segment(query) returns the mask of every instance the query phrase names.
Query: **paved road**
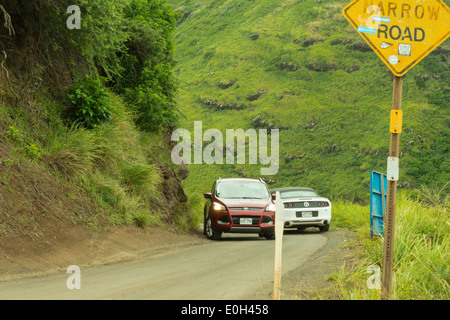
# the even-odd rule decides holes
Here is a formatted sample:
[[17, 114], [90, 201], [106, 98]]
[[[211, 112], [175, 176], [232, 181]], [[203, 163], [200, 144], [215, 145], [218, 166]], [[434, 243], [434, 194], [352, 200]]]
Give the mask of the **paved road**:
[[[212, 241], [208, 243], [159, 253], [143, 260], [119, 264], [81, 269], [81, 289], [68, 290], [66, 282], [71, 275], [64, 272], [59, 275], [5, 282], [0, 282], [0, 299], [115, 299], [188, 300], [204, 299], [209, 300], [240, 299], [261, 289], [273, 280], [275, 241], [251, 235], [224, 234], [221, 241]], [[282, 273], [285, 274], [299, 267], [327, 243], [328, 233], [311, 232], [305, 233], [285, 232], [283, 239], [283, 252]]]

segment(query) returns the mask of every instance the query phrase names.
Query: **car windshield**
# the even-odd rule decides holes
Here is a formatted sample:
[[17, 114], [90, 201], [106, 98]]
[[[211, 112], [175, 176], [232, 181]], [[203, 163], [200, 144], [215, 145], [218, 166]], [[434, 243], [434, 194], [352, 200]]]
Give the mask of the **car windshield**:
[[293, 190], [289, 191], [285, 191], [280, 193], [282, 199], [294, 198], [305, 197], [317, 197], [318, 195], [315, 191], [311, 190]]
[[229, 198], [252, 199], [265, 199], [269, 198], [269, 192], [266, 187], [263, 183], [256, 182], [240, 181], [232, 181], [228, 182], [221, 182], [217, 185], [216, 192], [216, 196], [220, 198], [231, 199]]

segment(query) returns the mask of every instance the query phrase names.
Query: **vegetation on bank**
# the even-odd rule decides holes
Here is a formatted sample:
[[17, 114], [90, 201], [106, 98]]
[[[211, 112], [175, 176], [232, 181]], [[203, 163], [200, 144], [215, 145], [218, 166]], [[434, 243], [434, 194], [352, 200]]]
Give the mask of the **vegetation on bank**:
[[[86, 191], [107, 215], [107, 219], [113, 224], [132, 223], [142, 227], [152, 223], [165, 223], [165, 218], [160, 213], [163, 176], [161, 168], [166, 165], [171, 166], [167, 132], [177, 125], [179, 114], [175, 106], [176, 82], [173, 72], [174, 65], [172, 36], [177, 14], [165, 0], [83, 0], [76, 2], [81, 10], [81, 28], [69, 30], [66, 25], [68, 7], [74, 3], [66, 0], [22, 1], [5, 0], [2, 4], [5, 18], [12, 23], [6, 28], [0, 28], [0, 45], [7, 54], [3, 60], [0, 87], [4, 88], [0, 108], [0, 127], [5, 131], [1, 141], [11, 152], [12, 158], [0, 160], [3, 169], [0, 176], [4, 188], [14, 182], [7, 179], [11, 165], [31, 161], [42, 166], [56, 175], [55, 179], [63, 179], [75, 187]], [[185, 219], [183, 227], [190, 227], [190, 221]]]
[[[396, 215], [396, 221], [394, 251], [394, 261], [391, 298], [399, 300], [448, 300], [450, 296], [450, 222], [449, 218], [450, 200], [449, 194], [444, 192], [445, 188], [437, 189], [424, 186], [418, 192], [400, 192]], [[382, 273], [383, 251], [383, 237], [370, 237], [369, 207], [356, 204], [345, 201], [340, 201], [334, 204], [334, 226], [342, 227], [356, 232], [358, 238], [347, 245], [358, 248], [359, 254], [356, 264], [342, 266], [340, 270], [329, 276], [327, 280], [334, 284], [330, 290], [338, 293], [343, 299], [380, 299], [380, 290], [372, 287], [374, 283], [374, 269], [369, 269], [370, 266], [380, 267]]]
[[[135, 121], [139, 129], [146, 131], [158, 131], [176, 126], [177, 115], [174, 98], [176, 87], [173, 72], [174, 63], [172, 38], [177, 15], [165, 0], [92, 0], [82, 0], [77, 3], [80, 9], [80, 29], [71, 29], [67, 27], [66, 21], [71, 14], [66, 12], [71, 4], [69, 0], [19, 1], [6, 0], [3, 5], [15, 31], [9, 34], [10, 30], [2, 29], [4, 36], [2, 41], [3, 47], [14, 46], [23, 50], [35, 49], [27, 58], [28, 65], [12, 56], [6, 61], [6, 66], [16, 78], [33, 77], [48, 86], [52, 76], [58, 80], [57, 87], [47, 87], [51, 93], [57, 95], [57, 89], [67, 89], [66, 110], [66, 116], [71, 123], [78, 122], [90, 128], [99, 122], [107, 123], [114, 112], [107, 104], [108, 90], [122, 96], [128, 110], [135, 114]], [[26, 68], [26, 76], [18, 72], [19, 67]], [[29, 44], [22, 43], [24, 37]]]

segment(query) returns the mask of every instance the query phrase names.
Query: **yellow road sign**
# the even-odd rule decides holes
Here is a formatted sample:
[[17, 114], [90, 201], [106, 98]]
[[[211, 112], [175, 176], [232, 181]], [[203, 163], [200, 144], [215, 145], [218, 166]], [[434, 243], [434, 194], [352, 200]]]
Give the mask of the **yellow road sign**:
[[450, 9], [440, 0], [355, 0], [343, 9], [343, 14], [377, 54], [397, 77], [402, 76], [422, 59], [449, 37], [450, 33]]

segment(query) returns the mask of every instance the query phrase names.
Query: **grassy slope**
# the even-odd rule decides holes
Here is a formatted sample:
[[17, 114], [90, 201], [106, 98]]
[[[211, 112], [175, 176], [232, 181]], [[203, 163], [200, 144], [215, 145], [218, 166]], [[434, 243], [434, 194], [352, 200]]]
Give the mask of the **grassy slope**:
[[[117, 95], [111, 95], [110, 102], [116, 112], [108, 125], [101, 125], [92, 130], [87, 130], [80, 126], [67, 127], [60, 119], [61, 109], [65, 107], [48, 97], [36, 96], [32, 107], [21, 102], [18, 107], [0, 103], [0, 131], [5, 133], [0, 140], [0, 146], [10, 153], [0, 160], [0, 178], [3, 184], [0, 193], [16, 188], [15, 181], [9, 177], [16, 167], [34, 165], [54, 175], [55, 183], [62, 181], [94, 203], [94, 210], [102, 213], [99, 220], [105, 220], [112, 224], [134, 224], [143, 227], [151, 223], [164, 224], [168, 216], [177, 212], [165, 212], [170, 210], [163, 194], [163, 173], [160, 169], [170, 162], [170, 153], [163, 133], [143, 133], [136, 129], [130, 113], [126, 111], [122, 101]], [[0, 230], [15, 229], [8, 226], [12, 223], [7, 219], [0, 223]], [[95, 228], [97, 223], [94, 216], [87, 224]], [[8, 211], [0, 210], [0, 216], [8, 215]], [[24, 168], [24, 177], [28, 178], [28, 174]], [[0, 232], [0, 236], [9, 234]], [[75, 205], [73, 211], [77, 210]]]
[[[176, 9], [192, 13], [178, 28], [175, 38], [176, 58], [179, 63], [176, 72], [180, 81], [178, 104], [185, 117], [181, 126], [192, 131], [194, 121], [203, 121], [203, 131], [213, 127], [222, 130], [225, 136], [225, 129], [251, 128], [253, 119], [259, 115], [269, 123], [273, 121], [275, 128], [287, 128], [280, 131], [280, 170], [276, 176], [264, 178], [275, 182], [270, 186], [302, 185], [317, 188], [320, 193], [334, 198], [367, 199], [370, 170], [385, 171], [389, 139], [388, 130], [392, 91], [392, 77], [388, 69], [373, 52], [355, 49], [363, 40], [345, 19], [340, 11], [349, 1], [249, 1], [242, 0], [212, 1], [170, 0]], [[403, 94], [404, 132], [401, 138], [401, 174], [404, 186], [417, 186], [419, 180], [405, 171], [414, 155], [431, 146], [444, 130], [448, 130], [449, 108], [445, 87], [449, 87], [448, 53], [429, 55], [405, 76]], [[260, 177], [260, 166], [248, 165], [190, 165], [191, 174], [184, 184], [189, 193], [206, 192], [217, 177], [244, 175], [251, 177]], [[244, 110], [226, 110], [216, 111], [201, 103], [199, 99], [208, 99], [219, 102], [243, 104]], [[257, 100], [248, 102], [247, 97], [263, 89], [267, 91]], [[293, 65], [296, 71], [280, 70], [277, 66], [282, 62]], [[217, 84], [236, 80], [234, 85], [226, 89], [219, 88]], [[421, 74], [428, 74], [440, 78], [423, 80]], [[287, 157], [306, 154], [303, 158], [286, 161]], [[448, 49], [450, 44], [448, 40], [440, 47]], [[304, 127], [317, 121], [317, 125], [310, 129]], [[259, 39], [251, 40], [252, 34], [259, 34]], [[443, 177], [448, 180], [448, 168]]]

